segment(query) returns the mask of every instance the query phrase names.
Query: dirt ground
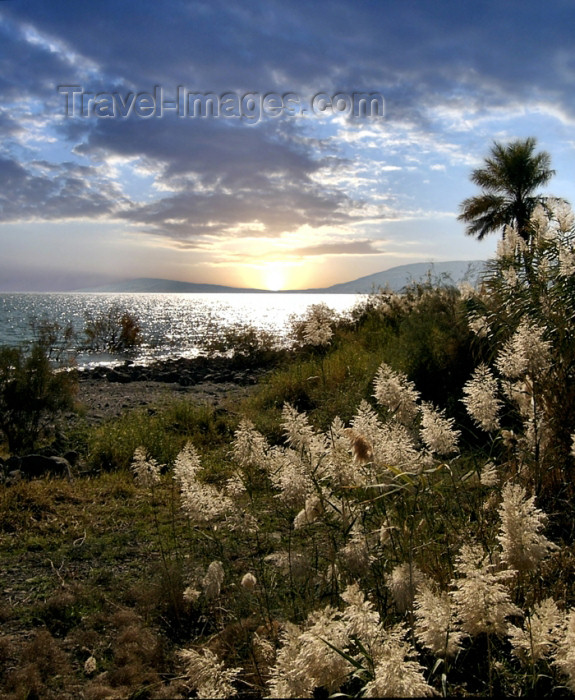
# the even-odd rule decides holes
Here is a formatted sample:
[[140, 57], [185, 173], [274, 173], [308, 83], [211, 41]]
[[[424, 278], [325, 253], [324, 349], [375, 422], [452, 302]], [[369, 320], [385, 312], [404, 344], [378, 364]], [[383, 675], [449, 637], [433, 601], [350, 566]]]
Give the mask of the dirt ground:
[[189, 386], [162, 382], [146, 381], [142, 382], [138, 381], [123, 384], [110, 382], [105, 379], [83, 379], [78, 386], [77, 401], [85, 412], [86, 418], [91, 422], [97, 423], [109, 418], [117, 417], [127, 410], [163, 405], [176, 400], [186, 399], [198, 404], [209, 404], [215, 406], [244, 398], [253, 390], [253, 386], [243, 386], [232, 383], [222, 383], [204, 382]]

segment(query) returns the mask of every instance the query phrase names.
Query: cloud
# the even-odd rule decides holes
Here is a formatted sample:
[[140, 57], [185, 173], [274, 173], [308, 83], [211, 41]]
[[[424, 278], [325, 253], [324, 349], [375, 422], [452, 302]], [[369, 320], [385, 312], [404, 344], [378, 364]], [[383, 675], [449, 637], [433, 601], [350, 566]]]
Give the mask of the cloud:
[[123, 198], [111, 182], [101, 180], [96, 168], [82, 166], [67, 162], [56, 165], [52, 163], [38, 161], [23, 165], [8, 157], [0, 157], [0, 222], [78, 218], [86, 219], [114, 214]]
[[99, 0], [97, 14], [90, 2], [71, 5], [65, 0], [33, 1], [3, 4], [4, 26], [31, 27], [40, 39], [22, 41], [22, 34], [4, 37], [14, 71], [11, 83], [43, 95], [56, 75], [62, 82], [75, 77], [67, 58], [72, 55], [84, 74], [89, 67], [94, 82], [122, 83], [142, 91], [159, 82], [167, 87], [181, 83], [201, 91], [250, 90], [381, 90], [386, 98], [389, 120], [424, 123], [427, 106], [458, 96], [481, 94], [484, 107], [500, 105], [511, 99], [528, 100], [534, 85], [544, 85], [571, 114], [574, 110], [571, 11], [569, 3], [553, 0], [547, 3], [487, 0], [472, 6], [453, 0], [436, 3], [413, 0], [403, 3], [333, 1], [307, 4], [269, 0], [250, 3], [249, 7], [237, 7], [221, 0], [190, 3], [175, 1], [159, 4], [150, 0], [140, 1], [138, 14], [112, 0]]
[[376, 247], [373, 241], [365, 240], [333, 243], [322, 243], [317, 245], [301, 247], [290, 252], [292, 255], [304, 257], [313, 256], [352, 256], [380, 255], [386, 252]]
[[328, 160], [332, 168], [345, 161], [303, 148], [298, 129], [290, 125], [263, 124], [256, 128], [245, 124], [231, 124], [216, 120], [190, 120], [175, 118], [137, 121], [100, 120], [81, 129], [74, 121], [59, 127], [71, 139], [76, 140], [75, 153], [92, 159], [105, 161], [117, 157], [128, 159], [136, 158], [155, 179], [156, 189], [153, 201], [134, 202], [117, 214], [126, 221], [142, 225], [141, 230], [179, 240], [221, 235], [251, 235], [256, 231], [274, 235], [296, 228], [306, 222], [316, 226], [342, 223], [349, 218], [346, 210], [354, 207], [353, 199], [339, 189], [323, 186], [312, 177], [324, 168]]
[[[324, 0], [309, 3], [262, 0], [234, 5], [225, 0], [139, 2], [137, 14], [129, 4], [106, 0], [95, 3], [71, 3], [67, 0], [0, 2], [0, 44], [3, 49], [0, 74], [0, 221], [108, 220], [132, 240], [193, 255], [223, 246], [240, 248], [241, 241], [285, 241], [307, 225], [309, 241], [296, 243], [291, 253], [312, 258], [379, 254], [375, 241], [409, 221], [420, 229], [456, 210], [470, 167], [476, 167], [493, 137], [543, 124], [565, 130], [575, 122], [575, 63], [573, 59], [570, 3], [560, 0], [463, 3], [459, 0], [387, 2]], [[308, 100], [315, 93], [378, 91], [385, 97], [386, 115], [379, 120], [354, 120], [343, 117], [267, 118], [256, 124], [213, 118], [131, 118], [127, 119], [65, 118], [58, 85], [80, 85], [84, 90], [125, 93], [151, 90], [158, 84], [170, 95], [178, 85], [200, 92], [293, 92]], [[327, 229], [338, 231], [338, 242], [324, 239]]]

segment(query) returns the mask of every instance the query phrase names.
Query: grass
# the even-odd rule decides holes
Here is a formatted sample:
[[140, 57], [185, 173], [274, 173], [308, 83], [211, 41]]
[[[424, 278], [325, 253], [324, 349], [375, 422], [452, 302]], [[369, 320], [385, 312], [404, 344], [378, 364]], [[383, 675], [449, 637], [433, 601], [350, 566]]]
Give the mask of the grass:
[[[82, 663], [94, 653], [108, 676], [106, 687], [131, 694], [158, 680], [167, 668], [162, 650], [169, 638], [169, 589], [160, 558], [176, 559], [173, 533], [180, 537], [187, 525], [163, 506], [160, 511], [139, 493], [129, 472], [122, 470], [70, 482], [55, 479], [23, 482], [2, 490], [0, 548], [3, 564], [0, 576], [0, 586], [3, 591], [3, 642], [14, 663], [2, 686], [6, 697], [20, 697], [35, 693], [56, 697], [59, 692], [81, 686], [96, 698], [99, 685], [85, 676]], [[34, 660], [30, 652], [30, 638], [59, 651], [53, 658], [61, 683], [55, 684], [47, 678], [54, 672], [47, 660]], [[165, 478], [157, 502], [170, 502], [172, 484]]]
[[[497, 554], [499, 491], [480, 484], [480, 470], [490, 458], [511, 471], [502, 442], [490, 441], [462, 415], [461, 386], [483, 354], [463, 325], [464, 311], [458, 298], [440, 290], [387, 317], [369, 306], [334, 326], [330, 347], [303, 347], [284, 357], [282, 364], [264, 377], [248, 398], [224, 409], [178, 400], [169, 405], [131, 411], [94, 427], [81, 418], [68, 434], [66, 446], [79, 451], [83, 475], [73, 480], [41, 479], [0, 486], [0, 621], [0, 692], [3, 697], [188, 697], [194, 690], [184, 672], [177, 652], [183, 648], [208, 648], [229, 667], [243, 668], [235, 687], [243, 697], [260, 697], [270, 691], [266, 685], [285, 621], [304, 626], [310, 612], [328, 605], [340, 608], [344, 585], [358, 579], [385, 625], [408, 624], [413, 644], [413, 601], [401, 608], [391, 581], [397, 565], [416, 567], [445, 591], [452, 584], [461, 544], [474, 537], [491, 557]], [[457, 420], [462, 433], [460, 454], [445, 460], [430, 459], [418, 474], [403, 473], [390, 462], [385, 483], [334, 483], [334, 477], [322, 476], [323, 456], [316, 462], [311, 447], [293, 447], [294, 460], [307, 465], [321, 507], [304, 528], [293, 527], [303, 504], [280, 497], [263, 465], [254, 458], [239, 464], [232, 456], [232, 440], [242, 417], [248, 417], [273, 449], [286, 445], [281, 409], [287, 402], [306, 415], [312, 429], [328, 434], [336, 416], [348, 427], [362, 401], [377, 410], [372, 379], [383, 361], [408, 374], [426, 398]], [[449, 671], [420, 646], [417, 658], [428, 667], [428, 681], [441, 692], [443, 671], [448, 692], [458, 696], [500, 693], [561, 695], [561, 679], [553, 666], [542, 666], [530, 675], [510, 653], [509, 641], [494, 637], [469, 640]], [[190, 440], [202, 459], [198, 481], [224, 490], [231, 476], [239, 477], [248, 490], [236, 496], [228, 519], [201, 525], [186, 516], [172, 472], [173, 460]], [[525, 606], [550, 595], [568, 609], [575, 604], [575, 548], [559, 527], [553, 532], [560, 545], [532, 576], [513, 589], [514, 603]], [[129, 465], [138, 446], [163, 467], [159, 481], [150, 489], [137, 485]], [[209, 599], [202, 589], [209, 563], [220, 560], [224, 571], [222, 594]], [[249, 591], [240, 583], [247, 572], [256, 576], [256, 587]], [[363, 550], [352, 547], [355, 532], [361, 532]], [[84, 664], [94, 657], [96, 670]]]

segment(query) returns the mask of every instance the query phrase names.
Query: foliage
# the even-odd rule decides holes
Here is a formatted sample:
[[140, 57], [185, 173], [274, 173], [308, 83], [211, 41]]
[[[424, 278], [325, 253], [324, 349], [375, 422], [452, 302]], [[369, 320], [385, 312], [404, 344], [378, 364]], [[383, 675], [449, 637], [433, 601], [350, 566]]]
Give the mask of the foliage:
[[72, 374], [63, 367], [55, 367], [52, 359], [55, 355], [60, 357], [60, 353], [67, 345], [57, 345], [60, 328], [57, 324], [43, 324], [38, 325], [38, 336], [29, 349], [12, 347], [0, 347], [0, 430], [6, 438], [10, 452], [15, 453], [35, 447], [43, 431], [48, 431], [54, 415], [63, 410], [72, 408], [75, 389], [75, 382]]
[[128, 469], [135, 451], [139, 446], [144, 447], [149, 456], [161, 464], [171, 463], [188, 438], [192, 438], [198, 446], [208, 449], [220, 449], [233, 432], [235, 425], [232, 417], [205, 405], [195, 405], [187, 401], [178, 401], [163, 409], [137, 410], [125, 414], [118, 419], [110, 420], [91, 430], [87, 439], [87, 449], [89, 466], [96, 470]]
[[[573, 226], [565, 212], [531, 223], [535, 232], [530, 249], [509, 230], [480, 291], [416, 288], [399, 299], [391, 298], [332, 326], [320, 351], [310, 346], [294, 365], [274, 375], [265, 390], [269, 402], [275, 394], [277, 429], [266, 438], [248, 419], [240, 423], [231, 446], [228, 478], [216, 486], [200, 477], [204, 456], [189, 443], [174, 460], [182, 506], [197, 536], [206, 537], [205, 565], [218, 568], [217, 588], [191, 574], [189, 595], [219, 618], [223, 596], [229, 610], [237, 581], [249, 575], [253, 615], [259, 615], [263, 629], [280, 619], [280, 633], [272, 640], [253, 636], [252, 644], [266, 654], [259, 667], [261, 692], [274, 697], [309, 697], [320, 692], [372, 695], [493, 694], [542, 693], [565, 682], [571, 688], [575, 671], [569, 653], [573, 601], [562, 567], [569, 558], [572, 535], [558, 512], [564, 499], [572, 499], [568, 442], [558, 451], [558, 422], [569, 439], [575, 431], [575, 415], [553, 402], [560, 377], [572, 378], [572, 279], [565, 274], [573, 258]], [[323, 402], [336, 406], [335, 397], [342, 391], [351, 402], [349, 373], [336, 374], [351, 335], [354, 358], [371, 358], [370, 344], [362, 341], [362, 324], [373, 329], [378, 315], [388, 341], [377, 351], [394, 359], [392, 367], [383, 360], [351, 415], [328, 419]], [[237, 689], [247, 673], [247, 657], [226, 660], [204, 644], [193, 653], [190, 687], [198, 687], [207, 664]], [[483, 434], [483, 451], [465, 452], [459, 425], [445, 410], [456, 396]], [[420, 390], [431, 367], [439, 374], [443, 366], [448, 374], [440, 407]], [[483, 336], [473, 343], [470, 329]], [[290, 392], [298, 407], [285, 401]]]
[[143, 342], [142, 332], [139, 321], [135, 315], [114, 303], [107, 311], [102, 311], [99, 315], [86, 314], [84, 333], [85, 337], [84, 348], [94, 352], [108, 351], [114, 353], [123, 353], [134, 349]]
[[[575, 316], [575, 231], [573, 214], [563, 202], [555, 200], [547, 211], [541, 207], [535, 210], [531, 225], [533, 234], [530, 244], [526, 244], [513, 229], [508, 228], [505, 238], [499, 245], [497, 257], [492, 261], [481, 292], [468, 299], [470, 321], [481, 343], [490, 345], [490, 356], [486, 358], [497, 378], [500, 398], [504, 402], [502, 424], [507, 430], [523, 430], [530, 442], [526, 461], [539, 494], [556, 500], [560, 497], [570, 500], [573, 496], [572, 433], [575, 420], [575, 394], [574, 390], [575, 356], [574, 320]], [[523, 443], [518, 442], [518, 457], [526, 452]]]
[[530, 220], [537, 204], [545, 202], [545, 198], [534, 193], [537, 189], [548, 182], [555, 173], [550, 167], [550, 156], [547, 152], [533, 153], [537, 142], [534, 138], [510, 142], [506, 145], [495, 143], [492, 148], [490, 156], [486, 158], [484, 167], [473, 170], [470, 180], [484, 191], [480, 194], [466, 199], [462, 204], [459, 219], [467, 224], [467, 234], [482, 239], [489, 233], [502, 230], [505, 225], [513, 225], [524, 240], [528, 241], [531, 235]]
[[[292, 326], [296, 345], [291, 357], [269, 376], [244, 410], [270, 438], [278, 430], [274, 430], [282, 405], [287, 402], [309, 413], [314, 424], [325, 430], [336, 416], [348, 421], [352, 418], [354, 409], [362, 399], [369, 399], [372, 393], [371, 380], [382, 360], [405, 373], [417, 383], [425, 400], [434, 402], [465, 423], [466, 419], [460, 402], [462, 385], [474, 366], [476, 351], [472, 346], [473, 336], [466, 321], [466, 306], [459, 290], [447, 284], [435, 286], [429, 283], [410, 285], [402, 295], [384, 291], [367, 296], [346, 318], [329, 315], [330, 338], [327, 344], [317, 345], [305, 342], [303, 333], [309, 318], [294, 319]], [[309, 317], [313, 318], [317, 312], [311, 310]]]
[[[78, 581], [80, 560], [90, 572], [82, 589], [44, 595], [40, 609], [20, 608], [22, 619], [41, 620], [55, 637], [55, 649], [82, 649], [66, 674], [85, 674], [67, 685], [86, 685], [86, 695], [145, 694], [151, 697], [198, 695], [310, 697], [341, 693], [348, 696], [560, 696], [575, 687], [574, 531], [572, 526], [574, 405], [575, 231], [571, 212], [558, 202], [546, 211], [534, 210], [529, 244], [509, 228], [479, 290], [413, 284], [404, 294], [376, 293], [346, 318], [331, 318], [325, 324], [317, 311], [299, 326], [301, 343], [246, 402], [229, 413], [181, 402], [162, 410], [135, 412], [93, 430], [86, 440], [93, 466], [112, 468], [74, 485], [23, 483], [6, 490], [0, 527], [19, 536], [1, 545], [11, 558], [49, 547], [56, 562], [74, 561], [73, 578]], [[46, 690], [47, 678], [29, 665], [30, 687], [37, 694]], [[13, 673], [2, 689], [24, 689], [25, 665]], [[167, 658], [162, 658], [158, 638], [164, 639]]]
[[240, 367], [266, 367], [277, 363], [280, 358], [285, 354], [283, 350], [279, 345], [276, 336], [272, 333], [249, 326], [243, 327], [229, 327], [212, 338], [208, 338], [204, 343], [203, 349], [207, 352], [208, 357], [225, 356], [233, 358], [234, 364]]

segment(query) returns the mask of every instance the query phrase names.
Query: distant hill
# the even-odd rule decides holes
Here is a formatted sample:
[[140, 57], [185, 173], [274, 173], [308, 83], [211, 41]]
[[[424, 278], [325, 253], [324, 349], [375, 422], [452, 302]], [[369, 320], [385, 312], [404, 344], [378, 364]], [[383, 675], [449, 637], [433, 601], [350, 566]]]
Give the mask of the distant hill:
[[105, 293], [267, 293], [267, 290], [231, 287], [222, 285], [204, 284], [200, 284], [156, 278], [136, 278], [122, 281], [115, 283], [102, 286], [80, 289], [75, 291], [82, 292]]
[[[431, 263], [416, 263], [394, 267], [384, 271], [328, 287], [303, 290], [286, 290], [279, 293], [368, 293], [387, 288], [393, 291], [400, 291], [409, 283], [425, 281], [430, 276], [432, 281], [443, 280], [455, 284], [466, 281], [474, 286], [485, 265], [485, 261], [450, 261]], [[109, 293], [271, 293], [267, 290], [231, 287], [222, 285], [200, 284], [153, 278], [135, 278], [113, 284], [76, 290], [80, 292]]]
[[444, 280], [455, 285], [465, 281], [472, 285], [476, 284], [480, 275], [485, 267], [485, 261], [448, 261], [446, 262], [424, 263], [416, 263], [394, 267], [384, 271], [359, 278], [352, 281], [334, 285], [325, 289], [309, 291], [332, 293], [368, 293], [387, 288], [396, 292], [400, 291], [407, 285], [413, 282], [423, 282], [430, 276], [432, 282]]

